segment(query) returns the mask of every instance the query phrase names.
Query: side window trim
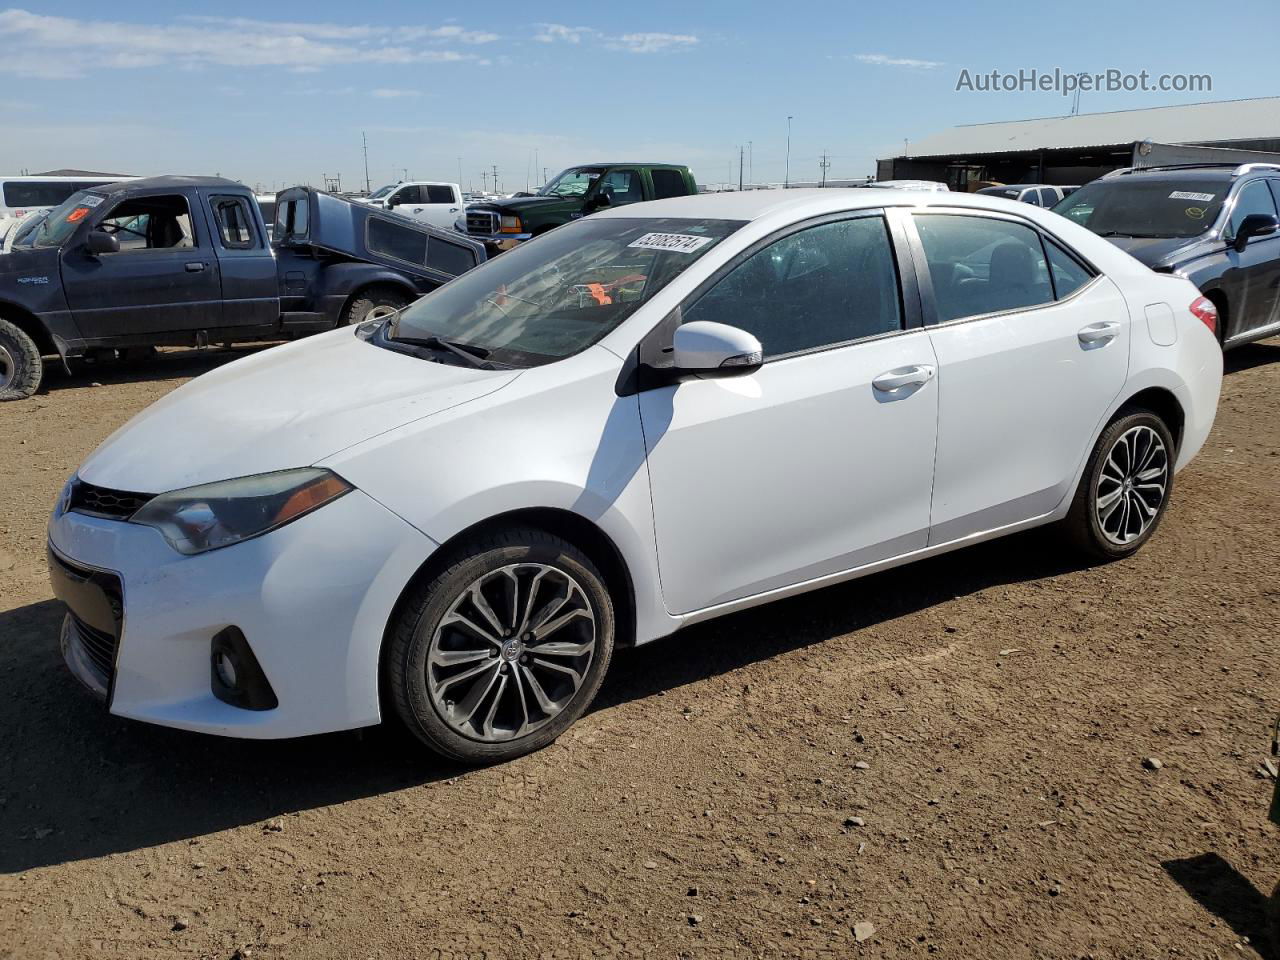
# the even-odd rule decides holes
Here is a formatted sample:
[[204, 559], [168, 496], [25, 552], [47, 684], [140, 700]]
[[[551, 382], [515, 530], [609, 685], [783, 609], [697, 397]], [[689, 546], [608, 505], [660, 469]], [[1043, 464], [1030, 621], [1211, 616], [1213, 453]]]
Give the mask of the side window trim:
[[[1006, 213], [977, 208], [929, 206], [917, 210], [913, 213], [903, 210], [904, 227], [915, 268], [916, 284], [921, 302], [924, 326], [931, 328], [966, 323], [1001, 315], [1031, 312], [1071, 301], [1096, 284], [1102, 272], [1069, 244], [1065, 243], [1048, 230], [1028, 218]], [[946, 321], [939, 321], [934, 290], [922, 241], [915, 224], [915, 213], [978, 217], [1011, 222], [1029, 227], [1038, 235], [1045, 258], [1055, 299], [1046, 303], [961, 317]], [[1062, 299], [1056, 298], [1056, 282], [1048, 265], [1046, 243], [1053, 243], [1090, 275], [1090, 280]]]
[[[257, 228], [246, 198], [238, 195], [222, 194], [210, 194], [207, 199], [210, 213], [213, 219], [213, 232], [216, 236], [220, 247], [225, 250], [238, 252], [262, 249], [262, 238], [258, 236]], [[229, 244], [224, 234], [219, 208], [226, 203], [234, 203], [240, 217], [243, 221], [250, 238], [248, 242], [243, 244]]]
[[901, 224], [894, 221], [906, 213], [899, 208], [867, 208], [826, 214], [788, 225], [758, 240], [737, 254], [705, 279], [678, 304], [641, 339], [638, 349], [638, 364], [643, 368], [655, 353], [667, 352], [675, 329], [680, 325], [683, 312], [692, 306], [721, 280], [756, 253], [785, 238], [808, 229], [843, 221], [877, 216], [885, 221], [898, 284], [899, 308], [902, 324], [900, 329], [767, 357], [763, 360], [765, 365], [772, 363], [914, 332], [923, 328], [919, 294], [915, 287], [917, 275], [911, 255], [905, 246], [906, 238]]

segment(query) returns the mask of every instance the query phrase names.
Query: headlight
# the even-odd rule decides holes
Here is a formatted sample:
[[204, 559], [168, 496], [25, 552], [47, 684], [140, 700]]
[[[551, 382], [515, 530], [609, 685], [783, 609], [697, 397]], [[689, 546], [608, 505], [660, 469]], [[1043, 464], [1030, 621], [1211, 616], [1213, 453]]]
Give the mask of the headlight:
[[505, 233], [518, 233], [522, 232], [522, 226], [520, 218], [514, 215], [502, 215], [500, 223], [500, 232]]
[[186, 555], [202, 553], [260, 535], [290, 522], [349, 492], [353, 487], [335, 474], [322, 468], [300, 468], [205, 484], [158, 495], [130, 517], [130, 522], [151, 526], [158, 530], [175, 550]]

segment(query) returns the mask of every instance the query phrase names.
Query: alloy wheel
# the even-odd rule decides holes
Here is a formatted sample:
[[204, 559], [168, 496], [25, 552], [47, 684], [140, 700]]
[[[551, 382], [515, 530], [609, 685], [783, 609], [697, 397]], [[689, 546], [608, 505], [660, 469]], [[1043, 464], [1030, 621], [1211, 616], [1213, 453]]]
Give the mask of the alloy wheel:
[[510, 564], [480, 576], [458, 595], [435, 629], [426, 658], [426, 682], [431, 702], [440, 717], [456, 732], [471, 739], [489, 743], [512, 741], [538, 731], [570, 704], [584, 683], [596, 650], [596, 618], [584, 589], [572, 576], [557, 567], [539, 563]]
[[1099, 527], [1104, 537], [1114, 545], [1127, 545], [1142, 537], [1156, 520], [1164, 503], [1168, 487], [1170, 465], [1167, 448], [1161, 436], [1149, 426], [1140, 424], [1127, 430], [1116, 439], [1104, 461], [1095, 490], [1095, 511]]

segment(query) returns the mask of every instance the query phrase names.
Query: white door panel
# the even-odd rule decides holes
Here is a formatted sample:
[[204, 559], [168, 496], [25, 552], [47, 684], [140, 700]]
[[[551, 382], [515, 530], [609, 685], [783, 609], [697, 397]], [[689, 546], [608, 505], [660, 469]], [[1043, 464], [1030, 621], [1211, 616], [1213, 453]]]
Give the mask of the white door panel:
[[938, 359], [939, 429], [930, 544], [939, 544], [1051, 512], [1068, 493], [1079, 464], [1088, 452], [1104, 414], [1125, 383], [1128, 369], [1130, 322], [1125, 301], [1111, 280], [1102, 276], [1069, 300], [1028, 310], [933, 327], [930, 334]]
[[924, 330], [772, 362], [742, 378], [696, 380], [641, 393], [640, 400], [650, 470], [661, 581], [668, 610], [685, 613], [923, 548], [927, 541], [937, 418], [936, 359]]

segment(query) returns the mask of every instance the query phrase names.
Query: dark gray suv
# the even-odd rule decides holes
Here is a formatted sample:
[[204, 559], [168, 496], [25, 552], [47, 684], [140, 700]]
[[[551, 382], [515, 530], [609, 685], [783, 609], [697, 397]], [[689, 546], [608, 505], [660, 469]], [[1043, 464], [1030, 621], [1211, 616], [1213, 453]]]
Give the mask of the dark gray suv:
[[1156, 271], [1181, 275], [1195, 283], [1219, 311], [1218, 335], [1224, 350], [1280, 333], [1280, 165], [1254, 163], [1242, 165], [1192, 165], [1116, 171], [1079, 189], [1051, 209], [1104, 237]]

